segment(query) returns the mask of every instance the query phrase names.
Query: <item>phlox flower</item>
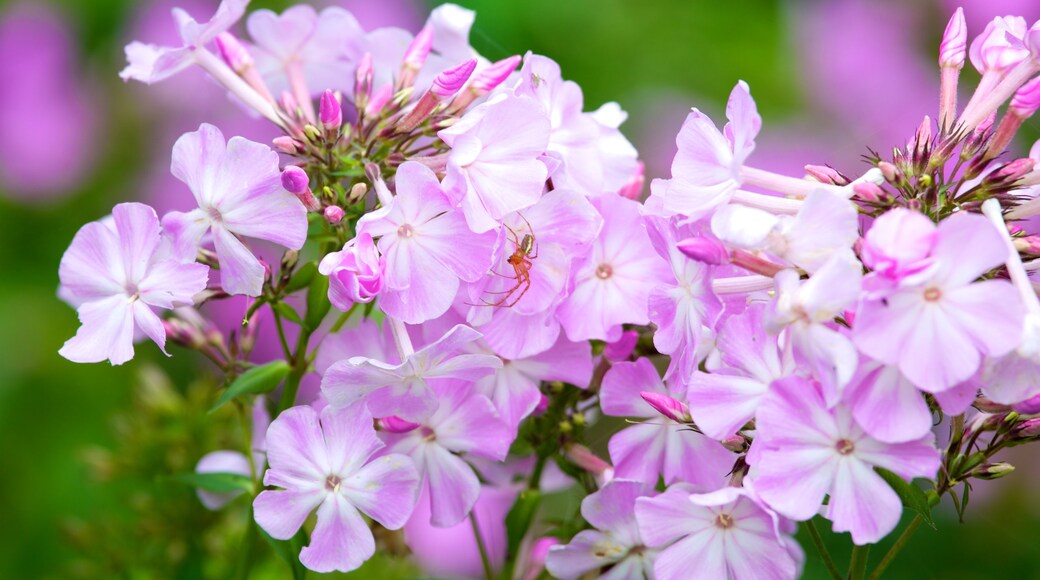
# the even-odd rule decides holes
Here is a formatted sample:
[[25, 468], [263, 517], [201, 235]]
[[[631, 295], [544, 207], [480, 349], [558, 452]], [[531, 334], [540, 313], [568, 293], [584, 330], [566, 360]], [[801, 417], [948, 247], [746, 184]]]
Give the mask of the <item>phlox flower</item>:
[[613, 479], [598, 491], [587, 496], [582, 500], [581, 515], [594, 529], [581, 531], [566, 544], [551, 547], [546, 558], [546, 568], [554, 577], [564, 580], [574, 580], [609, 565], [613, 566], [597, 578], [611, 580], [627, 580], [632, 578], [651, 577], [657, 550], [648, 549], [641, 537], [637, 524], [635, 512], [637, 501], [655, 494], [652, 484], [622, 479]]
[[635, 515], [639, 530], [649, 546], [659, 549], [654, 565], [655, 577], [659, 580], [704, 579], [794, 579], [799, 575], [802, 554], [789, 529], [785, 531], [775, 513], [764, 505], [746, 488], [727, 487], [708, 493], [696, 494], [686, 484], [675, 484], [658, 496], [639, 498], [636, 503]]
[[653, 484], [662, 476], [667, 485], [681, 480], [692, 484], [700, 491], [712, 491], [724, 485], [726, 476], [731, 470], [736, 458], [719, 443], [691, 430], [685, 425], [665, 418], [645, 401], [640, 393], [649, 392], [680, 399], [682, 395], [667, 387], [648, 358], [641, 358], [634, 362], [618, 363], [609, 370], [603, 379], [600, 402], [603, 413], [609, 416], [638, 418], [644, 421], [621, 430], [612, 437], [608, 446], [616, 477], [633, 479]]
[[851, 337], [861, 352], [883, 363], [894, 365], [917, 387], [928, 392], [941, 392], [967, 379], [979, 369], [983, 355], [999, 357], [1018, 347], [1022, 332], [1023, 307], [1018, 294], [1008, 282], [1001, 280], [975, 281], [982, 275], [1005, 262], [1007, 250], [1000, 235], [984, 217], [976, 214], [958, 213], [942, 221], [936, 230], [937, 239], [931, 254], [936, 264], [912, 286], [904, 286], [882, 298], [861, 302]]
[[361, 404], [342, 409], [327, 407], [320, 414], [308, 406], [297, 406], [282, 412], [271, 424], [266, 438], [270, 467], [264, 475], [264, 484], [283, 489], [262, 491], [253, 501], [254, 519], [271, 537], [287, 541], [298, 531], [312, 511], [317, 510], [317, 522], [308, 545], [300, 551], [300, 561], [308, 568], [317, 572], [348, 571], [356, 569], [376, 552], [374, 538], [362, 513], [389, 529], [397, 529], [404, 525], [415, 505], [418, 493], [419, 475], [411, 459], [399, 454], [389, 454], [373, 459], [374, 455], [384, 447], [374, 430], [371, 416]]
[[721, 132], [708, 117], [695, 108], [688, 115], [676, 138], [678, 150], [671, 167], [672, 179], [655, 179], [651, 185], [651, 198], [657, 198], [667, 214], [681, 214], [693, 218], [704, 216], [729, 201], [740, 184], [739, 172], [744, 162], [754, 149], [756, 137], [761, 127], [761, 119], [746, 83], [741, 80], [730, 93], [726, 113], [729, 122]]
[[470, 110], [454, 125], [439, 132], [438, 136], [452, 148], [448, 157], [444, 188], [453, 205], [461, 205], [471, 230], [480, 233], [496, 228], [501, 219], [511, 212], [524, 209], [536, 203], [542, 192], [548, 172], [545, 166], [539, 159], [548, 144], [550, 129], [549, 121], [541, 107], [530, 99], [502, 95]]
[[471, 383], [464, 381], [443, 381], [431, 387], [438, 404], [432, 415], [420, 422], [420, 427], [393, 439], [388, 452], [405, 454], [413, 459], [421, 475], [424, 488], [429, 493], [431, 512], [431, 524], [438, 527], [449, 527], [458, 524], [470, 513], [480, 494], [480, 482], [472, 467], [456, 454], [474, 455], [497, 461], [503, 461], [514, 438], [511, 429], [499, 419], [493, 404], [484, 396], [475, 392]]
[[396, 176], [397, 193], [389, 205], [365, 215], [358, 223], [358, 234], [378, 238], [377, 246], [386, 261], [384, 287], [379, 304], [384, 312], [407, 323], [416, 324], [438, 317], [448, 310], [458, 291], [460, 280], [471, 282], [482, 278], [490, 267], [496, 244], [496, 232], [473, 233], [467, 226], [461, 211], [453, 209], [432, 170], [416, 162], [408, 162], [401, 165]]
[[1028, 27], [1027, 21], [1022, 16], [996, 17], [986, 25], [985, 29], [971, 43], [968, 52], [969, 59], [974, 67], [982, 74], [993, 72], [998, 74], [1006, 71], [1029, 56], [1029, 49], [1024, 40], [1027, 35]]
[[864, 287], [877, 295], [902, 284], [912, 285], [918, 276], [927, 275], [935, 260], [931, 255], [937, 240], [935, 223], [919, 212], [903, 208], [894, 208], [876, 219], [864, 237], [860, 253], [863, 263], [873, 271], [864, 282]]
[[464, 325], [457, 325], [436, 341], [406, 356], [401, 364], [393, 364], [370, 358], [356, 356], [331, 365], [322, 377], [321, 389], [329, 403], [336, 407], [345, 407], [363, 399], [373, 414], [378, 417], [397, 416], [408, 421], [419, 421], [428, 417], [437, 409], [438, 401], [427, 381], [441, 379], [460, 379], [474, 381], [503, 367], [499, 357], [481, 354], [464, 354], [467, 345], [479, 339], [480, 333]]
[[194, 295], [205, 289], [209, 270], [206, 266], [170, 258], [162, 234], [158, 217], [152, 207], [137, 203], [125, 203], [114, 206], [111, 220], [88, 223], [79, 230], [60, 261], [59, 270], [62, 297], [76, 306], [81, 324], [75, 336], [67, 341], [58, 353], [72, 362], [99, 362], [106, 359], [116, 366], [131, 359], [134, 354], [133, 344], [135, 333], [139, 331], [155, 342], [165, 352], [166, 331], [155, 309], [168, 309], [192, 304]]
[[749, 459], [752, 465], [750, 475], [759, 496], [779, 514], [799, 521], [809, 519], [819, 512], [825, 495], [831, 498], [823, 513], [832, 523], [835, 532], [850, 531], [855, 544], [875, 543], [892, 531], [898, 522], [902, 509], [899, 497], [872, 468], [881, 466], [908, 480], [917, 477], [933, 478], [940, 466], [940, 456], [933, 443], [934, 437], [930, 434], [916, 441], [892, 444], [882, 442], [868, 435], [854, 419], [849, 408], [843, 405], [828, 410], [819, 385], [799, 377], [786, 377], [773, 383], [769, 393], [762, 399], [756, 415], [756, 438]]
[[186, 213], [172, 212], [163, 217], [163, 226], [175, 241], [179, 255], [194, 254], [208, 231], [211, 235], [220, 266], [221, 286], [229, 294], [260, 295], [266, 269], [239, 237], [245, 237], [266, 240], [294, 250], [302, 248], [307, 236], [306, 209], [295, 196], [283, 189], [278, 164], [278, 154], [267, 146], [235, 136], [226, 142], [220, 130], [210, 124], [202, 124], [197, 131], [182, 135], [174, 145], [171, 169], [174, 175], [188, 186], [199, 208]]
[[386, 259], [379, 255], [371, 235], [366, 232], [353, 239], [341, 252], [333, 252], [325, 256], [318, 265], [318, 272], [331, 278], [328, 294], [330, 302], [337, 308], [343, 311], [348, 311], [354, 303], [368, 303], [383, 290]]
[[649, 320], [649, 296], [656, 286], [669, 283], [674, 279], [665, 262], [654, 250], [640, 214], [638, 202], [614, 195], [593, 198], [593, 204], [603, 217], [603, 226], [590, 251], [574, 269], [573, 289], [567, 299], [559, 306], [558, 317], [570, 340], [614, 340], [620, 337], [622, 323], [647, 324]]
[[922, 439], [932, 428], [932, 413], [921, 392], [894, 366], [882, 364], [864, 357], [843, 395], [846, 404], [850, 409], [855, 420], [869, 435], [883, 442], [896, 443]]

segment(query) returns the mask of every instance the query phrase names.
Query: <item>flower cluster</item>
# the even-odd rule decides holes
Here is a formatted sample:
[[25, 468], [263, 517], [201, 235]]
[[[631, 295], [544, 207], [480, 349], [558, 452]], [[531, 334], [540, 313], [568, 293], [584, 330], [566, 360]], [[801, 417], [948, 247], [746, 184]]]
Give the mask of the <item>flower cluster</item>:
[[[172, 170], [198, 208], [161, 217], [142, 204], [119, 204], [110, 217], [84, 226], [61, 261], [61, 297], [78, 309], [82, 327], [60, 352], [71, 361], [125, 363], [136, 339], [171, 340], [207, 355], [227, 377], [221, 400], [254, 397], [254, 445], [244, 453], [218, 451], [199, 462], [199, 475], [231, 475], [251, 481], [254, 522], [276, 541], [305, 537], [298, 561], [314, 571], [354, 570], [377, 551], [378, 529], [405, 529], [404, 540], [420, 558], [438, 538], [423, 528], [463, 529], [481, 557], [464, 575], [501, 569], [573, 579], [599, 571], [606, 578], [793, 578], [805, 559], [793, 536], [798, 524], [820, 514], [858, 545], [876, 543], [895, 529], [908, 496], [927, 506], [973, 478], [992, 479], [1011, 471], [990, 459], [1002, 448], [1040, 438], [1040, 304], [1031, 280], [1040, 244], [1028, 218], [1040, 213], [1040, 145], [1026, 158], [1007, 160], [1004, 153], [1023, 121], [1040, 108], [1040, 24], [999, 17], [969, 47], [961, 11], [949, 23], [940, 52], [942, 91], [937, 125], [926, 117], [910, 141], [854, 179], [828, 166], [807, 165], [804, 178], [779, 175], [750, 166], [762, 121], [747, 84], [739, 81], [729, 97], [723, 129], [695, 108], [680, 129], [670, 178], [653, 180], [642, 203], [643, 167], [619, 128], [626, 115], [614, 102], [585, 112], [581, 89], [549, 58], [531, 53], [490, 62], [469, 46], [473, 13], [453, 5], [438, 7], [418, 34], [388, 28], [366, 31], [342, 8], [255, 11], [246, 18], [247, 42], [229, 31], [245, 15], [247, 0], [225, 0], [207, 23], [175, 11], [181, 46], [129, 45], [123, 78], [155, 83], [200, 66], [239, 103], [284, 131], [269, 147], [202, 126], [173, 144]], [[535, 518], [540, 495], [565, 473], [588, 491], [578, 516], [554, 529]], [[201, 313], [235, 294], [249, 299], [228, 339]], [[956, 82], [967, 55], [983, 76], [971, 100], [958, 111]], [[605, 460], [586, 446], [585, 429], [596, 421], [611, 429]], [[262, 365], [250, 354], [265, 339], [285, 356]], [[207, 507], [220, 508], [235, 495], [199, 492]], [[260, 313], [269, 311], [275, 327], [259, 333]], [[933, 428], [939, 423], [950, 435], [940, 447]]]

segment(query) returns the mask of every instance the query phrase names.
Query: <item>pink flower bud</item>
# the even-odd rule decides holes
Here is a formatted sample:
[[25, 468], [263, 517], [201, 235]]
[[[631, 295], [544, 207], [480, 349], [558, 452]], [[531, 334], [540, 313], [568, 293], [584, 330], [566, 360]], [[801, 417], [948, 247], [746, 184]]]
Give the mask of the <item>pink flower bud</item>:
[[1021, 414], [1025, 415], [1040, 414], [1040, 394], [1031, 398], [1016, 404], [1012, 406], [1013, 410]]
[[821, 183], [842, 186], [849, 184], [849, 180], [831, 167], [827, 166], [815, 165], [804, 165], [804, 172], [813, 179]]
[[878, 164], [878, 168], [880, 169], [885, 180], [891, 183], [895, 183], [901, 176], [897, 168], [891, 163], [882, 161]]
[[367, 104], [372, 88], [373, 76], [373, 69], [371, 53], [366, 52], [362, 57], [355, 71], [354, 102], [358, 110], [367, 112]]
[[1014, 465], [1004, 462], [996, 462], [994, 463], [984, 463], [975, 468], [969, 475], [977, 479], [988, 480], [998, 479], [1011, 474], [1015, 469]]
[[289, 91], [283, 91], [279, 103], [284, 111], [295, 118], [300, 112], [299, 104], [295, 97]]
[[645, 180], [645, 164], [641, 161], [637, 161], [636, 169], [628, 181], [618, 192], [619, 195], [628, 199], [639, 201], [642, 196]]
[[692, 421], [686, 404], [667, 395], [648, 391], [643, 391], [639, 394], [647, 403], [662, 415], [671, 420], [681, 423], [688, 423]]
[[340, 129], [342, 124], [342, 108], [339, 101], [331, 90], [326, 90], [322, 95], [320, 99], [320, 106], [319, 119], [326, 133], [330, 135], [338, 135]]
[[420, 424], [410, 422], [395, 416], [388, 416], [376, 420], [376, 429], [384, 432], [398, 434], [410, 432], [420, 427]]
[[391, 99], [393, 95], [392, 85], [388, 83], [378, 88], [372, 95], [367, 105], [364, 110], [367, 116], [373, 116], [380, 112]]
[[967, 49], [967, 31], [965, 19], [962, 8], [958, 7], [948, 23], [941, 42], [940, 49], [939, 64], [943, 67], [951, 67], [959, 69], [963, 67]]
[[748, 448], [748, 441], [742, 436], [735, 434], [721, 440], [722, 446], [735, 453], [744, 453]]
[[309, 178], [305, 171], [301, 168], [296, 166], [288, 166], [283, 171], [281, 175], [281, 182], [284, 189], [294, 194], [299, 195], [309, 191]]
[[435, 78], [429, 92], [440, 100], [449, 98], [459, 91], [469, 79], [475, 69], [477, 62], [475, 59], [470, 59], [450, 69], [444, 71]]
[[1010, 434], [1010, 439], [1016, 441], [1028, 441], [1040, 438], [1040, 418], [1035, 418], [1024, 421], [1013, 428]]
[[915, 136], [916, 144], [919, 146], [930, 142], [932, 135], [932, 124], [929, 116], [926, 115], [917, 130]]
[[428, 56], [432, 49], [434, 36], [434, 28], [430, 25], [426, 25], [414, 38], [407, 48], [403, 58], [403, 65], [414, 70], [421, 69], [426, 61]]
[[717, 239], [703, 236], [698, 236], [685, 239], [677, 243], [677, 247], [684, 255], [693, 260], [710, 265], [719, 265], [729, 263], [729, 251], [727, 247]]
[[979, 396], [972, 405], [986, 413], [1006, 413], [1012, 410], [1011, 406], [997, 403], [987, 398]]
[[1021, 17], [1006, 16], [994, 18], [972, 42], [969, 48], [969, 57], [973, 65], [983, 74], [991, 71], [1000, 72], [1008, 70], [1015, 65], [1029, 57], [1029, 51], [1024, 40], [1027, 33], [1027, 21]]
[[539, 416], [544, 413], [548, 408], [550, 400], [544, 393], [541, 394], [538, 402], [535, 408], [532, 412], [532, 416]]
[[613, 475], [613, 469], [611, 465], [596, 455], [589, 449], [582, 445], [574, 443], [566, 446], [565, 454], [572, 463], [597, 477], [609, 481]]
[[639, 332], [634, 330], [630, 330], [622, 333], [621, 337], [617, 340], [606, 344], [603, 351], [603, 356], [608, 360], [612, 362], [618, 362], [628, 360], [632, 354], [638, 342], [639, 336]]
[[878, 202], [888, 197], [882, 188], [874, 183], [869, 181], [865, 181], [854, 184], [852, 188], [856, 198], [864, 201], [873, 202]]
[[1028, 157], [1014, 160], [1002, 166], [989, 174], [984, 178], [984, 182], [989, 183], [1012, 183], [1029, 173], [1033, 171], [1036, 161]]
[[347, 244], [342, 251], [330, 253], [321, 260], [318, 269], [320, 273], [330, 278], [328, 297], [334, 306], [343, 311], [348, 311], [354, 303], [369, 303], [382, 291], [386, 261], [377, 251], [372, 237], [368, 234], [363, 234]]
[[1031, 117], [1040, 107], [1040, 76], [1032, 79], [1019, 88], [1013, 97], [1010, 104], [1009, 109], [1012, 113], [1023, 119]]
[[238, 40], [234, 35], [228, 32], [222, 32], [217, 37], [215, 41], [220, 55], [232, 70], [241, 75], [243, 71], [253, 66], [254, 62], [248, 51]]
[[334, 205], [332, 205], [325, 208], [324, 212], [324, 216], [327, 222], [332, 225], [335, 225], [341, 222], [345, 214], [343, 209]]
[[498, 86], [508, 78], [516, 69], [523, 58], [519, 55], [514, 55], [491, 64], [474, 76], [472, 86], [474, 90], [481, 94], [486, 94]]
[[282, 153], [290, 155], [296, 155], [302, 150], [302, 146], [290, 136], [280, 136], [273, 139], [272, 143], [275, 149]]

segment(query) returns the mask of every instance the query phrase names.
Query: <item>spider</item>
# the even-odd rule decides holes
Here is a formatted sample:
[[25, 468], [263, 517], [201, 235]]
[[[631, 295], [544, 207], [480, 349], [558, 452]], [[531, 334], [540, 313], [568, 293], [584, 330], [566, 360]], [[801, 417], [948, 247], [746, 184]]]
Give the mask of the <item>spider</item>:
[[498, 306], [511, 307], [517, 303], [531, 287], [530, 270], [533, 266], [532, 259], [536, 259], [538, 255], [535, 237], [530, 223], [521, 214], [521, 218], [527, 226], [528, 233], [520, 237], [514, 229], [507, 225], [503, 224], [509, 232], [514, 246], [514, 252], [505, 260], [514, 270], [514, 276], [503, 275], [492, 270], [491, 273], [498, 276], [515, 280], [516, 284], [507, 290], [499, 292], [486, 292], [490, 294], [499, 294], [503, 295], [500, 299], [494, 302], [489, 302], [482, 299], [483, 306], [498, 307]]

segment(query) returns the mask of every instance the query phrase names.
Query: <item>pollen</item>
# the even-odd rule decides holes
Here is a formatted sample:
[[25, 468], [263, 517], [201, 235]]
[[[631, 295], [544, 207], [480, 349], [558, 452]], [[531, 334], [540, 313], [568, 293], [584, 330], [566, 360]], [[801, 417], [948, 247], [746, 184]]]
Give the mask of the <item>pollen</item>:
[[728, 529], [734, 526], [735, 522], [734, 518], [730, 514], [726, 513], [720, 513], [715, 519], [715, 526], [721, 529]]
[[851, 440], [845, 439], [841, 439], [835, 444], [835, 448], [839, 454], [845, 456], [849, 455], [854, 452], [855, 448], [854, 444]]
[[613, 271], [612, 267], [608, 264], [600, 264], [596, 270], [596, 276], [603, 280], [609, 279], [612, 275]]

